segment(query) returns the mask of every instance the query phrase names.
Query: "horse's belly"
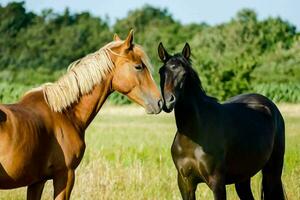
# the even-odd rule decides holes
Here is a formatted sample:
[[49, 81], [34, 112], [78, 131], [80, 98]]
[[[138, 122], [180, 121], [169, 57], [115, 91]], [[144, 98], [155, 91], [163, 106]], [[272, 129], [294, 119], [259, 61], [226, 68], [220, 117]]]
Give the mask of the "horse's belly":
[[43, 174], [45, 173], [42, 169], [41, 163], [37, 163], [33, 161], [32, 163], [24, 162], [22, 160], [18, 161], [17, 159], [13, 159], [12, 161], [6, 162], [1, 162], [0, 165], [0, 188], [5, 189], [9, 189], [29, 185], [39, 180], [42, 173]]
[[272, 153], [273, 149], [274, 137], [274, 133], [272, 129], [269, 130], [267, 129], [259, 131], [250, 129], [244, 132], [240, 131], [238, 136], [235, 137], [226, 148], [225, 161], [226, 172], [226, 176], [229, 182], [235, 182], [242, 181], [251, 177], [255, 175], [259, 171], [263, 168], [268, 161]]
[[239, 182], [248, 179], [253, 176], [263, 168], [267, 162], [270, 156], [271, 152], [269, 153], [263, 152], [265, 153], [257, 153], [257, 154], [249, 152], [241, 155], [235, 155], [233, 158], [227, 159], [225, 167], [226, 169], [226, 181], [229, 185], [230, 183]]
[[[30, 154], [17, 152], [11, 151], [13, 152], [8, 153], [5, 155], [0, 155], [0, 189], [10, 189], [24, 186], [29, 185], [41, 179], [41, 177], [46, 177], [49, 175], [44, 164], [43, 160], [39, 159], [34, 156], [30, 156], [31, 155]], [[37, 155], [35, 154], [31, 154], [32, 155]]]
[[227, 172], [225, 177], [226, 183], [227, 184], [231, 184], [235, 183], [242, 182], [249, 179], [259, 172], [262, 169], [260, 168], [252, 168], [252, 170], [248, 171], [241, 171], [240, 173], [235, 171], [232, 172], [232, 171]]
[[34, 182], [32, 178], [27, 176], [28, 177], [23, 176], [19, 176], [15, 177], [7, 173], [5, 169], [1, 169], [0, 172], [0, 189], [12, 189], [29, 185], [33, 183]]

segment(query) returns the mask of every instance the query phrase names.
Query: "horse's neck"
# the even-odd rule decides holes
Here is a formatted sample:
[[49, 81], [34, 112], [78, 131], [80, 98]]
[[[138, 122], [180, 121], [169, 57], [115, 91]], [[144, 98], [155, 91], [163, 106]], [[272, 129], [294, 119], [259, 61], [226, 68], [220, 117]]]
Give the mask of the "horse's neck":
[[207, 122], [213, 116], [215, 111], [216, 111], [216, 107], [217, 103], [209, 99], [199, 87], [190, 85], [186, 85], [183, 93], [180, 98], [176, 104], [175, 109], [175, 115], [177, 128], [179, 133], [184, 134], [191, 138], [199, 138], [199, 132], [205, 132]]
[[94, 86], [93, 90], [89, 93], [83, 96], [79, 99], [78, 103], [75, 104], [69, 112], [75, 115], [77, 126], [81, 128], [79, 129], [85, 130], [94, 118], [99, 111], [109, 95], [112, 92], [111, 87], [111, 81], [112, 77], [108, 76], [105, 81], [104, 81], [100, 84]]

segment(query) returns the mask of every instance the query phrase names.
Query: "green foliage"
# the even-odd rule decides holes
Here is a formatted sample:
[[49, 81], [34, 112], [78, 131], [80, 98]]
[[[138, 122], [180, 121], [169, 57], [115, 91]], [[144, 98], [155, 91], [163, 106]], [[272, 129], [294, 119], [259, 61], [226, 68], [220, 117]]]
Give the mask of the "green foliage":
[[270, 83], [274, 82], [278, 83], [295, 82], [299, 82], [300, 80], [300, 37], [298, 36], [294, 38], [294, 41], [290, 48], [284, 48], [280, 42], [277, 47], [274, 51], [266, 53], [260, 57], [260, 67], [255, 70], [254, 73], [255, 78], [255, 82], [260, 83]]
[[113, 93], [109, 96], [109, 101], [113, 104], [122, 105], [126, 104], [130, 104], [130, 103], [129, 99], [125, 96], [121, 94], [115, 92]]
[[88, 13], [83, 13], [71, 15], [67, 8], [62, 15], [55, 14], [50, 10], [44, 11], [42, 16], [33, 15], [32, 13], [26, 13], [22, 3], [10, 3], [5, 8], [1, 8], [6, 12], [0, 12], [1, 23], [0, 28], [1, 40], [0, 38], [1, 50], [0, 69], [7, 68], [15, 69], [24, 68], [35, 68], [42, 67], [54, 70], [64, 68], [73, 61], [85, 55], [98, 49], [110, 40], [112, 36], [107, 23], [99, 18], [93, 17]]
[[203, 85], [205, 85], [208, 93], [214, 96], [216, 96], [222, 101], [227, 99], [237, 94], [240, 94], [248, 91], [252, 88], [250, 83], [252, 79], [252, 73], [256, 66], [256, 62], [254, 58], [245, 57], [245, 58], [240, 57], [234, 59], [229, 63], [223, 67], [218, 68], [214, 65], [209, 63], [199, 65], [204, 73], [202, 75]]
[[[238, 94], [248, 92], [261, 92], [272, 98], [278, 98], [271, 94], [276, 93], [280, 94], [283, 90], [281, 85], [298, 85], [300, 78], [300, 43], [299, 34], [294, 26], [278, 17], [259, 20], [256, 13], [249, 9], [240, 10], [231, 21], [215, 26], [210, 26], [204, 23], [197, 23], [184, 25], [174, 19], [167, 9], [160, 9], [147, 5], [141, 8], [129, 12], [125, 18], [120, 19], [110, 27], [106, 19], [92, 16], [87, 12], [71, 14], [67, 8], [62, 14], [55, 13], [51, 10], [45, 10], [39, 15], [26, 11], [22, 3], [9, 3], [4, 7], [0, 7], [0, 80], [11, 85], [31, 87], [47, 82], [54, 81], [62, 74], [71, 62], [85, 55], [98, 49], [106, 43], [112, 40], [112, 36], [115, 31], [124, 39], [131, 28], [136, 29], [135, 41], [143, 46], [154, 64], [154, 79], [159, 82], [158, 69], [161, 65], [157, 55], [157, 45], [161, 40], [170, 53], [180, 52], [185, 42], [189, 42], [192, 48], [193, 60], [193, 65], [198, 72], [208, 94], [223, 100]], [[293, 91], [295, 87], [287, 87], [289, 93], [293, 93], [293, 97], [288, 95], [284, 98], [280, 97], [280, 101], [299, 101], [299, 93]], [[113, 94], [109, 99], [113, 102], [119, 104], [129, 103], [128, 99], [118, 94]], [[12, 91], [12, 99], [15, 98]]]
[[266, 83], [255, 85], [254, 88], [255, 91], [264, 95], [272, 99], [276, 102], [290, 102], [295, 103], [300, 102], [300, 82], [298, 83]]
[[3, 82], [5, 83], [0, 83], [0, 102], [3, 103], [10, 103], [18, 101], [20, 98], [24, 93], [26, 91], [30, 89], [30, 87], [20, 84], [14, 84], [12, 85], [8, 83]]

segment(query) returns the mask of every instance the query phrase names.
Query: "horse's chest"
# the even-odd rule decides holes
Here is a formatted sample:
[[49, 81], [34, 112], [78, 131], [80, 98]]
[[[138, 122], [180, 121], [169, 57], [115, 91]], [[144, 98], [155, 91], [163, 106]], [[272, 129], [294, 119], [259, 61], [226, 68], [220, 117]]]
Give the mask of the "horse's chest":
[[202, 181], [206, 182], [210, 173], [211, 166], [211, 156], [206, 153], [203, 149], [202, 147], [195, 143], [191, 140], [184, 136], [177, 134], [172, 145], [171, 152], [172, 150], [172, 157], [178, 171], [180, 173], [185, 177], [190, 177], [194, 178], [199, 179]]

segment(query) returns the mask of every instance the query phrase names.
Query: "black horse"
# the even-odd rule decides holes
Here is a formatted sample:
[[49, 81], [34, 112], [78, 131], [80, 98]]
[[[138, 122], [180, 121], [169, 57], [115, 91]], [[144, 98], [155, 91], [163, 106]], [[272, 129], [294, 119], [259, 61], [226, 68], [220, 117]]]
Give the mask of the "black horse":
[[178, 184], [183, 200], [190, 200], [195, 199], [195, 191], [198, 183], [205, 182], [213, 192], [215, 200], [226, 200], [226, 184], [234, 184], [238, 195], [243, 200], [250, 200], [254, 199], [251, 191], [250, 180], [258, 171], [262, 170], [262, 199], [271, 200], [280, 200], [285, 199], [281, 178], [284, 159], [285, 143], [285, 129], [283, 117], [274, 103], [264, 96], [257, 94], [245, 94], [236, 96], [223, 104], [218, 103], [214, 98], [207, 96], [202, 87], [200, 79], [191, 65], [190, 56], [190, 48], [187, 43], [181, 53], [172, 56], [168, 54], [160, 42], [158, 49], [159, 56], [164, 65], [160, 68], [161, 88], [164, 100], [164, 111], [171, 112], [175, 107], [175, 114], [177, 130], [171, 149], [173, 160], [178, 172]]

